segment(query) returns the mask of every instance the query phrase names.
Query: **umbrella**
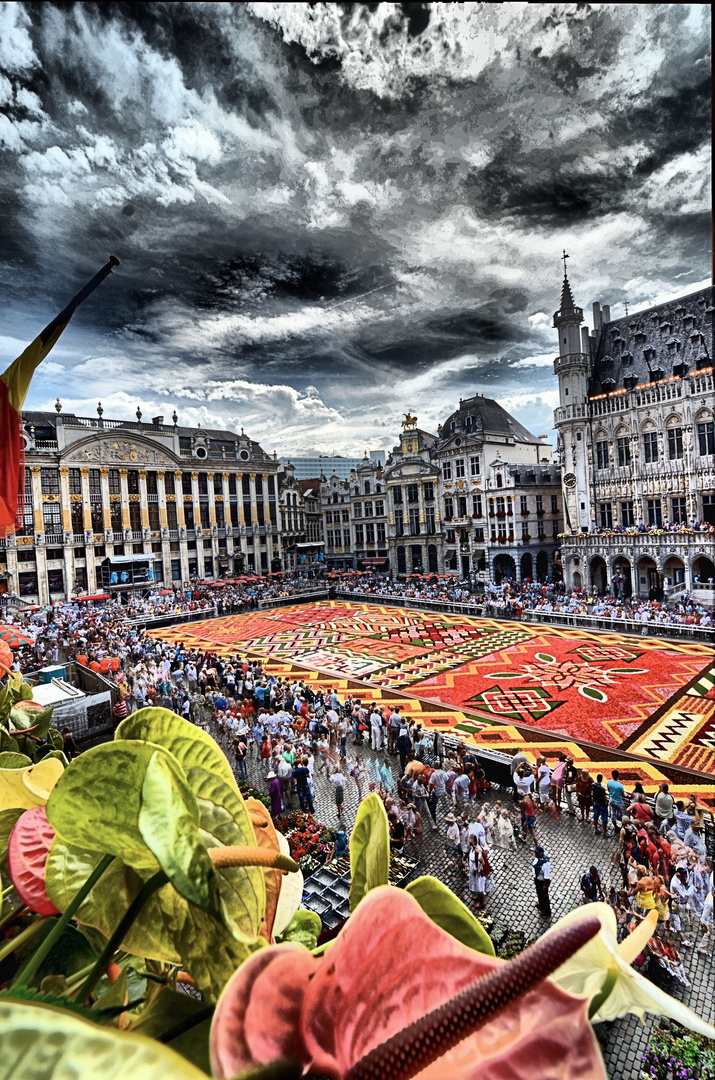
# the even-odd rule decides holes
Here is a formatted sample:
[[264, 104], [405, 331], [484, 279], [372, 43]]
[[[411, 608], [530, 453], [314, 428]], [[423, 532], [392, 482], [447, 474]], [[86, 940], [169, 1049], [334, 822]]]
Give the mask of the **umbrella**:
[[172, 589], [164, 589], [160, 590], [160, 595], [171, 595], [173, 591]]
[[4, 624], [0, 626], [0, 640], [5, 641], [9, 647], [15, 649], [25, 644], [33, 644], [34, 638], [15, 627], [8, 624]]

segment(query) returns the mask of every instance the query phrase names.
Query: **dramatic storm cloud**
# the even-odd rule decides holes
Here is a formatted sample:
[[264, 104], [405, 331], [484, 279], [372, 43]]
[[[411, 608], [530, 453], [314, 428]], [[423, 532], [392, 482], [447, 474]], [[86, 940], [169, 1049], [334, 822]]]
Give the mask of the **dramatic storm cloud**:
[[706, 5], [531, 4], [53, 3], [0, 4], [0, 268], [4, 298], [0, 366], [12, 359], [111, 252], [122, 266], [81, 311], [37, 376], [27, 405], [47, 409], [59, 394], [68, 410], [92, 414], [100, 397], [107, 416], [179, 412], [180, 422], [244, 428], [271, 452], [354, 451], [393, 444], [403, 409], [416, 412], [421, 426], [434, 430], [462, 397], [478, 391], [497, 398], [537, 434], [550, 430], [556, 391], [550, 360], [555, 344], [550, 316], [558, 305], [563, 247], [577, 303], [610, 302], [613, 316], [695, 289], [710, 273], [710, 11]]

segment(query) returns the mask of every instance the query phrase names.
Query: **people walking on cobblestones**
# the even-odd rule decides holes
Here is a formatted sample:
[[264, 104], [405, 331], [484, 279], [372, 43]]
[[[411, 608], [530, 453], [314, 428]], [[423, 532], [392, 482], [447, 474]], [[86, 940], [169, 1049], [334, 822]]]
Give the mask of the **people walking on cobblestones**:
[[528, 833], [536, 843], [536, 809], [531, 794], [526, 794], [521, 797], [519, 805], [521, 813], [522, 825], [522, 834], [521, 838], [525, 843]]
[[601, 822], [603, 829], [603, 835], [608, 837], [608, 801], [606, 791], [603, 785], [603, 775], [598, 773], [596, 779], [591, 786], [591, 791], [594, 831], [595, 835], [599, 835], [599, 822]]
[[283, 813], [282, 790], [281, 781], [273, 770], [270, 770], [267, 775], [269, 797], [271, 801], [271, 814], [274, 819]]
[[380, 751], [382, 747], [383, 729], [383, 717], [376, 704], [372, 708], [370, 716], [371, 749], [376, 752]]

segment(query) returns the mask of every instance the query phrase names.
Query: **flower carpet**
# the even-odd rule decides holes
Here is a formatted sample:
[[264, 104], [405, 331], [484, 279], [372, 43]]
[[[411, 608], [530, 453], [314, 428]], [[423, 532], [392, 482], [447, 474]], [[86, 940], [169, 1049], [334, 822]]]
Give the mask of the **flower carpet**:
[[[715, 700], [707, 697], [712, 656], [711, 646], [616, 634], [583, 635], [583, 631], [339, 601], [325, 602], [215, 619], [149, 632], [156, 636], [223, 655], [248, 654], [262, 657], [267, 670], [328, 688], [334, 686], [384, 703], [400, 698], [406, 712], [419, 711], [424, 726], [438, 726], [508, 750], [523, 743], [527, 730], [553, 750], [585, 741], [610, 752], [622, 748], [657, 761], [710, 772], [715, 754]], [[599, 762], [598, 749], [582, 749], [577, 756]], [[612, 752], [602, 758], [613, 767]]]

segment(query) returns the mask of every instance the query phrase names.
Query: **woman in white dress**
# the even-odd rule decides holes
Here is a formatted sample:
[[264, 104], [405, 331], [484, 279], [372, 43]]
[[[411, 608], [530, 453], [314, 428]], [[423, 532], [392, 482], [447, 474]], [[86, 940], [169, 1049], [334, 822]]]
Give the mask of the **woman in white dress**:
[[516, 846], [514, 829], [507, 809], [503, 809], [495, 821], [492, 830], [492, 842], [495, 847], [505, 851], [516, 851]]
[[486, 846], [481, 847], [473, 843], [470, 848], [469, 863], [469, 885], [470, 891], [474, 897], [476, 909], [480, 910], [484, 908], [484, 902], [485, 894], [492, 891], [494, 887], [494, 882]]

